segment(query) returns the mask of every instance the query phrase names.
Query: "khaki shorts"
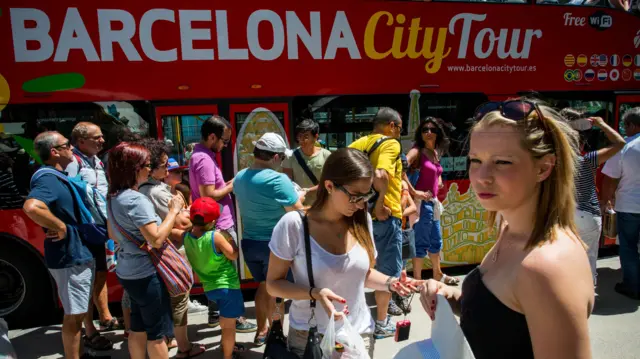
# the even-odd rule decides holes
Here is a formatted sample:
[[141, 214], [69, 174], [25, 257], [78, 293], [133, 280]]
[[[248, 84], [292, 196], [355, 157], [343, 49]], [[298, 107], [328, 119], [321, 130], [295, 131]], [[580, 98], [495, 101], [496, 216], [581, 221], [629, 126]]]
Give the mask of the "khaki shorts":
[[190, 297], [189, 296], [189, 292], [185, 293], [178, 296], [171, 297], [171, 302], [172, 316], [174, 327], [179, 327], [187, 325], [188, 306]]
[[[308, 334], [310, 332], [303, 330], [298, 330], [290, 327], [288, 334], [288, 346], [290, 351], [301, 357], [303, 356], [307, 344]], [[362, 334], [364, 341], [365, 347], [368, 351], [370, 358], [373, 358], [375, 346], [375, 339], [373, 338], [373, 334]]]

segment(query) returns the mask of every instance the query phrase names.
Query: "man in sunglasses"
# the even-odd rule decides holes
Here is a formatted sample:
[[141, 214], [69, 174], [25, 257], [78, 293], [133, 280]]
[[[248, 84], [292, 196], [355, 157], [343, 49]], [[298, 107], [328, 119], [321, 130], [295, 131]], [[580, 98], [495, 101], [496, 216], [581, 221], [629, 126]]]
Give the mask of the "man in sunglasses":
[[605, 176], [603, 184], [602, 202], [610, 201], [616, 204], [614, 208], [617, 213], [617, 228], [620, 245], [620, 259], [623, 275], [623, 281], [615, 285], [615, 291], [623, 295], [636, 299], [640, 299], [640, 257], [638, 250], [640, 239], [640, 106], [627, 111], [622, 118], [623, 124], [626, 134], [626, 144], [620, 152], [606, 162], [602, 172]]
[[[105, 167], [97, 155], [102, 151], [105, 140], [100, 127], [90, 122], [79, 122], [73, 129], [71, 135], [71, 142], [74, 146], [73, 150], [73, 160], [65, 169], [69, 177], [79, 176], [92, 187], [96, 188], [105, 199], [108, 192], [108, 184], [105, 171]], [[101, 330], [114, 330], [123, 329], [122, 323], [112, 316], [109, 310], [108, 303], [107, 275], [108, 271], [105, 246], [89, 244], [88, 247], [95, 259], [95, 279], [93, 287], [93, 299], [89, 306], [89, 314], [85, 322], [86, 335], [84, 344], [95, 350], [104, 350], [111, 347], [111, 343], [106, 337], [102, 337], [96, 329], [92, 321], [93, 305], [97, 308]], [[107, 218], [106, 206], [103, 215]]]
[[[75, 215], [74, 197], [69, 186], [54, 173], [46, 173], [35, 177], [31, 184], [31, 190], [23, 208], [25, 212], [32, 220], [45, 229], [46, 234], [44, 248], [45, 263], [57, 285], [59, 298], [64, 310], [62, 333], [65, 358], [72, 359], [80, 359], [80, 340], [82, 325], [90, 309], [91, 293], [95, 270], [95, 260], [78, 231], [79, 219]], [[40, 134], [34, 139], [34, 147], [44, 164], [46, 170], [59, 172], [61, 177], [66, 176], [65, 168], [74, 160], [73, 147], [67, 139], [57, 132], [48, 131]], [[81, 358], [90, 358], [86, 352]]]
[[[191, 195], [193, 201], [201, 197], [210, 197], [219, 203], [221, 207], [221, 212], [216, 224], [216, 230], [220, 231], [228, 240], [232, 240], [238, 245], [237, 235], [235, 230], [234, 207], [230, 194], [233, 190], [233, 182], [224, 180], [222, 172], [216, 160], [216, 154], [221, 152], [230, 144], [232, 132], [230, 123], [223, 116], [213, 115], [202, 124], [201, 131], [201, 142], [195, 145], [189, 163], [189, 181], [191, 188]], [[242, 317], [237, 319], [236, 332], [244, 333], [256, 331], [256, 325], [248, 322]], [[208, 326], [216, 328], [219, 324], [219, 313], [214, 308], [210, 301]]]
[[[390, 108], [380, 108], [373, 120], [374, 129], [371, 135], [363, 137], [352, 143], [349, 147], [354, 148], [367, 153], [375, 170], [374, 187], [378, 194], [373, 213], [373, 225], [374, 239], [378, 254], [376, 261], [376, 269], [384, 274], [394, 277], [399, 277], [403, 268], [402, 255], [402, 220], [401, 195], [403, 170], [400, 156], [402, 148], [398, 140], [402, 130], [402, 119], [398, 112]], [[377, 309], [377, 318], [374, 335], [377, 340], [394, 335], [396, 329], [388, 314], [391, 297], [391, 293], [378, 291], [375, 294]], [[377, 148], [373, 147], [378, 143]], [[392, 140], [383, 140], [387, 138]]]

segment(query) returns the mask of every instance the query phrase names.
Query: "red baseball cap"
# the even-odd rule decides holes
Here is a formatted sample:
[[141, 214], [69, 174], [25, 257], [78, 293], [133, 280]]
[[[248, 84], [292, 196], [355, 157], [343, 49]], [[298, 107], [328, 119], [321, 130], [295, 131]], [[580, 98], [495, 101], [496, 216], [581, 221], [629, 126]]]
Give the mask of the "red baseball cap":
[[[215, 221], [219, 218], [221, 210], [219, 205], [216, 201], [209, 197], [201, 197], [194, 201], [190, 208], [190, 218], [193, 223], [197, 225], [205, 225]], [[196, 216], [200, 217], [196, 221]]]

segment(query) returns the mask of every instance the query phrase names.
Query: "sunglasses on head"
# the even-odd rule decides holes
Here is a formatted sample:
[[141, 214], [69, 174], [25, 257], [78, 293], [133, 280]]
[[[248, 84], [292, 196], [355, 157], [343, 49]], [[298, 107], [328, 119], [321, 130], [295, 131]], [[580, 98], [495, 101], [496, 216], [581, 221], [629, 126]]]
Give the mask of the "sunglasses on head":
[[474, 120], [479, 121], [487, 114], [494, 111], [499, 111], [502, 116], [515, 121], [519, 121], [527, 118], [532, 112], [536, 112], [541, 121], [543, 118], [542, 114], [538, 107], [538, 105], [532, 102], [524, 100], [506, 100], [508, 101], [494, 102], [488, 102], [479, 106], [474, 113]]
[[373, 188], [370, 189], [368, 193], [364, 194], [353, 194], [347, 190], [344, 186], [340, 185], [337, 185], [336, 188], [338, 189], [348, 196], [349, 196], [349, 202], [353, 204], [358, 203], [362, 201], [367, 202], [375, 195], [375, 192]]

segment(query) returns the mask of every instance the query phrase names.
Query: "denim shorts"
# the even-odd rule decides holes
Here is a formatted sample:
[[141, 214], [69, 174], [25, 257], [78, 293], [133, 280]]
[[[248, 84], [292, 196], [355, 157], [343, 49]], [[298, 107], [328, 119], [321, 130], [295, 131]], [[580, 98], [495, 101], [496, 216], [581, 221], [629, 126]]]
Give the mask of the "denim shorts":
[[222, 288], [205, 292], [207, 299], [216, 303], [220, 312], [220, 316], [226, 318], [236, 318], [242, 316], [245, 311], [243, 295], [240, 289], [232, 289]]
[[[261, 241], [246, 239], [242, 239], [241, 244], [243, 254], [245, 262], [255, 282], [265, 282], [266, 280], [269, 263], [269, 260], [271, 251], [269, 247], [269, 241]], [[289, 270], [286, 279], [291, 282], [294, 282], [291, 270]]]
[[374, 240], [378, 255], [376, 261], [375, 269], [386, 275], [399, 277], [403, 268], [402, 253], [402, 243], [403, 237], [401, 220], [395, 217], [391, 217], [384, 221], [374, 221], [373, 226]]
[[131, 301], [131, 316], [130, 327], [132, 332], [146, 332], [148, 341], [153, 341], [166, 337], [174, 337], [172, 316], [171, 301], [165, 285], [156, 273], [155, 273], [147, 278], [128, 280], [117, 278], [121, 284], [128, 293]]
[[442, 235], [440, 229], [440, 221], [434, 220], [434, 204], [430, 201], [422, 201], [420, 211], [420, 219], [414, 226], [415, 237], [416, 257], [419, 258], [423, 258], [427, 256], [427, 253], [437, 254], [441, 251], [443, 243]]

